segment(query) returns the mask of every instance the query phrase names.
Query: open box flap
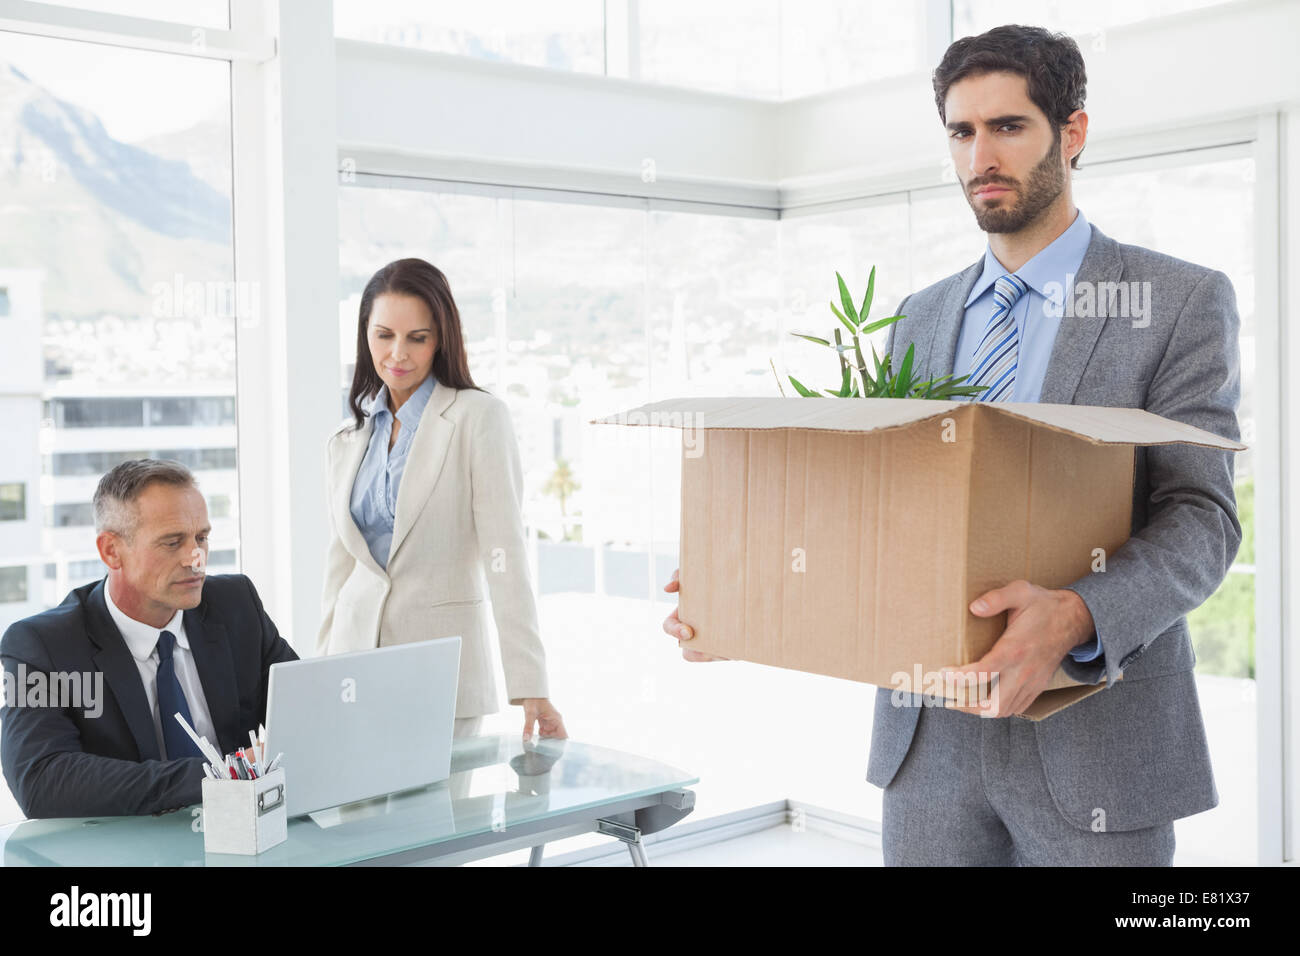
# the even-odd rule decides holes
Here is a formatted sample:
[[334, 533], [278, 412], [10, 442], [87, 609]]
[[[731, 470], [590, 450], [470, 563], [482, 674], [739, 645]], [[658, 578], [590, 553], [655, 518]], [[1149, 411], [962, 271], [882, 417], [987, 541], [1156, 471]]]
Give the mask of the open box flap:
[[1167, 419], [1142, 409], [1042, 403], [972, 403], [947, 400], [903, 399], [840, 399], [829, 397], [816, 399], [765, 396], [759, 397], [701, 397], [666, 399], [593, 420], [591, 424], [649, 425], [687, 429], [801, 429], [835, 431], [869, 432], [905, 426], [947, 415], [957, 408], [973, 404], [980, 412], [1009, 415], [1099, 444], [1143, 445], [1185, 443], [1236, 451], [1245, 450], [1247, 446], [1184, 423]]
[[1044, 403], [992, 403], [981, 406], [1025, 419], [1102, 444], [1151, 445], [1173, 443], [1185, 443], [1236, 451], [1246, 450], [1247, 446], [1188, 424], [1163, 417], [1142, 409]]
[[909, 424], [949, 413], [961, 404], [954, 401], [899, 399], [842, 400], [829, 397], [823, 400], [767, 396], [763, 397], [703, 397], [667, 399], [594, 420], [592, 424], [658, 425], [663, 427], [721, 429], [804, 429], [866, 432]]

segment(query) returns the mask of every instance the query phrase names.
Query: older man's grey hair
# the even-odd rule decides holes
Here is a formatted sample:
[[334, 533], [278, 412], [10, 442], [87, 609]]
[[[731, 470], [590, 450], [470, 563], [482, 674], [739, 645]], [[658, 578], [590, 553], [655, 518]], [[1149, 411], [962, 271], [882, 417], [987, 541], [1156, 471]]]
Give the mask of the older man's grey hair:
[[139, 524], [139, 512], [136, 503], [141, 493], [152, 484], [160, 483], [181, 487], [198, 487], [194, 476], [186, 466], [177, 461], [153, 459], [136, 459], [120, 463], [102, 477], [93, 498], [96, 534], [111, 531], [131, 542]]

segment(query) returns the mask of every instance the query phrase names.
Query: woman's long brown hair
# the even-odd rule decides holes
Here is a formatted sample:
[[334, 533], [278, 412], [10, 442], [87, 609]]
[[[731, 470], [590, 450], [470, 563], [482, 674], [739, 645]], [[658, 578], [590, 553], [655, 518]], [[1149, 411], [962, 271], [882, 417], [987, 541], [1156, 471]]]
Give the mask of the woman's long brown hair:
[[421, 299], [430, 310], [437, 344], [432, 371], [439, 385], [459, 389], [473, 388], [482, 391], [473, 381], [470, 375], [459, 313], [445, 275], [435, 266], [420, 258], [403, 258], [390, 263], [376, 272], [366, 285], [361, 298], [358, 321], [356, 362], [348, 403], [359, 430], [367, 417], [362, 404], [375, 396], [384, 383], [375, 369], [367, 339], [367, 332], [374, 300], [382, 294], [402, 294]]

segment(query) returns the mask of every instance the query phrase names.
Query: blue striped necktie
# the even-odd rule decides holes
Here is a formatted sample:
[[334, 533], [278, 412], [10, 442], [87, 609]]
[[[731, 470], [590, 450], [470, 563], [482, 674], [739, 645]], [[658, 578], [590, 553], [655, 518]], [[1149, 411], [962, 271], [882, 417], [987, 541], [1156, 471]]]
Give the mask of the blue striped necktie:
[[985, 333], [975, 353], [966, 385], [987, 386], [985, 391], [972, 398], [976, 401], [1008, 401], [1013, 394], [1018, 358], [1018, 334], [1012, 308], [1028, 289], [1027, 284], [1016, 275], [1004, 275], [996, 281], [994, 291], [995, 307], [988, 321]]
[[156, 673], [157, 699], [167, 759], [202, 756], [188, 735], [176, 720], [174, 715], [179, 712], [193, 728], [192, 716], [175, 670], [174, 652], [176, 639], [170, 631], [164, 630], [160, 633], [158, 645], [159, 665]]

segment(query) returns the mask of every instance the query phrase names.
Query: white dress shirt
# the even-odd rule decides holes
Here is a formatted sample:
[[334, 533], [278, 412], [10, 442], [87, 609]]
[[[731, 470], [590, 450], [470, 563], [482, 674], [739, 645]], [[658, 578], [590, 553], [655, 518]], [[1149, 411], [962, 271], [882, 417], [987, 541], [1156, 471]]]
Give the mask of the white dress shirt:
[[156, 677], [159, 661], [157, 646], [162, 630], [170, 631], [176, 638], [173, 656], [176, 675], [189, 708], [195, 731], [220, 749], [183, 622], [183, 611], [179, 608], [165, 628], [156, 628], [128, 616], [115, 604], [106, 577], [104, 591], [108, 609], [137, 665], [152, 715], [159, 752], [167, 757], [159, 711]]

